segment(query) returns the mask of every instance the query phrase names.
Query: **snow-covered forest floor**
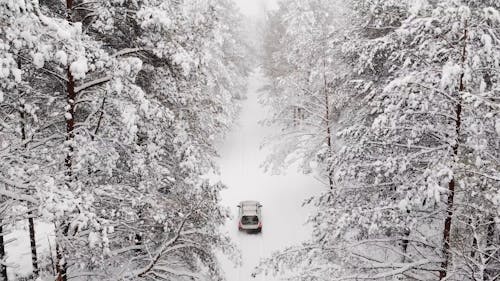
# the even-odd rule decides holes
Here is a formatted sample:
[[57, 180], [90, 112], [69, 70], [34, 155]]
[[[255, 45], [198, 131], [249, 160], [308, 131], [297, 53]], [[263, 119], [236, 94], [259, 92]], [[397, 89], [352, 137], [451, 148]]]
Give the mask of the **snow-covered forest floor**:
[[[17, 223], [8, 229], [5, 237], [6, 241], [13, 241], [7, 244], [6, 249], [7, 258], [6, 263], [10, 265], [7, 269], [8, 275], [11, 281], [16, 276], [28, 276], [33, 270], [31, 262], [31, 257], [30, 240], [27, 221], [24, 220]], [[52, 224], [36, 220], [35, 224], [37, 248], [41, 260], [49, 261], [51, 257], [50, 253], [54, 254], [55, 250], [54, 245], [55, 245], [54, 228]]]

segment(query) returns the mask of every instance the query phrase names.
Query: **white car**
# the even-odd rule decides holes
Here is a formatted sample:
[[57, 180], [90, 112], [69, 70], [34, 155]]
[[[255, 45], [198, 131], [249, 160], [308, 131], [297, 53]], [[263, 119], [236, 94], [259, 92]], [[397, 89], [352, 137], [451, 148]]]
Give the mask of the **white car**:
[[262, 222], [261, 209], [262, 205], [257, 201], [243, 201], [238, 204], [239, 211], [238, 220], [238, 228], [240, 231], [255, 232], [262, 232]]

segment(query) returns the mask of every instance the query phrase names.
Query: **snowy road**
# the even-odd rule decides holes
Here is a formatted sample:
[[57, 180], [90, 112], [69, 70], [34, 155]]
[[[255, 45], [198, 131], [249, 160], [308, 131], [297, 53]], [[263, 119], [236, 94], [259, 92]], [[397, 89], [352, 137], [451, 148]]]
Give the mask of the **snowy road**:
[[[258, 102], [258, 89], [264, 85], [265, 81], [259, 71], [255, 71], [250, 77], [249, 83], [248, 98], [244, 103], [238, 123], [219, 148], [221, 156], [219, 162], [221, 169], [220, 179], [229, 187], [222, 194], [222, 203], [232, 208], [233, 220], [229, 221], [226, 226], [228, 232], [241, 251], [243, 265], [235, 268], [232, 262], [225, 259], [221, 260], [228, 281], [267, 280], [265, 281], [280, 280], [276, 278], [259, 276], [255, 279], [250, 276], [254, 268], [262, 258], [268, 257], [273, 252], [289, 245], [295, 244], [308, 238], [311, 230], [304, 225], [311, 209], [301, 208], [303, 200], [320, 191], [321, 185], [311, 177], [303, 175], [291, 169], [284, 175], [274, 176], [264, 172], [260, 166], [269, 152], [259, 149], [264, 138], [271, 134], [271, 129], [259, 125], [258, 121], [266, 117], [266, 111]], [[237, 229], [237, 203], [243, 200], [259, 200], [263, 205], [263, 232], [259, 234], [240, 233]]]

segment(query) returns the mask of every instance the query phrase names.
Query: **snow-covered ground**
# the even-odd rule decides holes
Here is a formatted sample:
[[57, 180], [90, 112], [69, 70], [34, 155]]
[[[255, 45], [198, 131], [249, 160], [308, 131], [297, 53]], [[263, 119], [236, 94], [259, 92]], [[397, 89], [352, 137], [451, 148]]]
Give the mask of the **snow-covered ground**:
[[[31, 255], [28, 220], [24, 220], [19, 222], [8, 230], [9, 234], [5, 236], [6, 241], [12, 241], [6, 245], [6, 251], [7, 257], [6, 261], [9, 266], [7, 268], [9, 279], [13, 279], [15, 275], [23, 276], [27, 276], [32, 273], [33, 270], [31, 260]], [[53, 235], [53, 225], [43, 222], [39, 222], [35, 221], [35, 226], [38, 256], [40, 260], [48, 258], [50, 252], [55, 250], [54, 247], [55, 243]]]
[[[260, 166], [270, 151], [259, 149], [263, 139], [271, 134], [273, 129], [261, 126], [257, 123], [266, 116], [266, 109], [258, 103], [258, 89], [264, 85], [265, 79], [257, 69], [249, 78], [248, 100], [244, 101], [242, 111], [238, 122], [225, 140], [219, 147], [221, 157], [219, 162], [221, 170], [220, 180], [229, 187], [221, 193], [223, 204], [231, 208], [233, 217], [225, 226], [233, 240], [241, 250], [242, 258], [242, 266], [234, 267], [233, 263], [225, 258], [221, 259], [228, 281], [266, 280], [271, 281], [280, 279], [269, 277], [257, 276], [256, 280], [251, 277], [252, 271], [262, 258], [268, 257], [273, 252], [289, 245], [296, 244], [310, 237], [311, 229], [304, 224], [311, 210], [301, 207], [303, 200], [321, 191], [321, 184], [311, 177], [298, 173], [295, 168], [291, 168], [283, 175], [273, 175], [264, 172]], [[259, 234], [252, 234], [242, 233], [237, 230], [237, 203], [243, 200], [259, 200], [263, 205], [263, 232]]]

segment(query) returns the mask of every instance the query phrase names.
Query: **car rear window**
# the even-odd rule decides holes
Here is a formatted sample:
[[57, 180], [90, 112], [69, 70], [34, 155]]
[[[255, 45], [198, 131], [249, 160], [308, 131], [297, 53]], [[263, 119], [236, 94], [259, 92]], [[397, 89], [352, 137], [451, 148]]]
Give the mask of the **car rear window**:
[[259, 220], [257, 216], [243, 216], [241, 220], [241, 223], [244, 225], [251, 225], [258, 224], [259, 222]]

